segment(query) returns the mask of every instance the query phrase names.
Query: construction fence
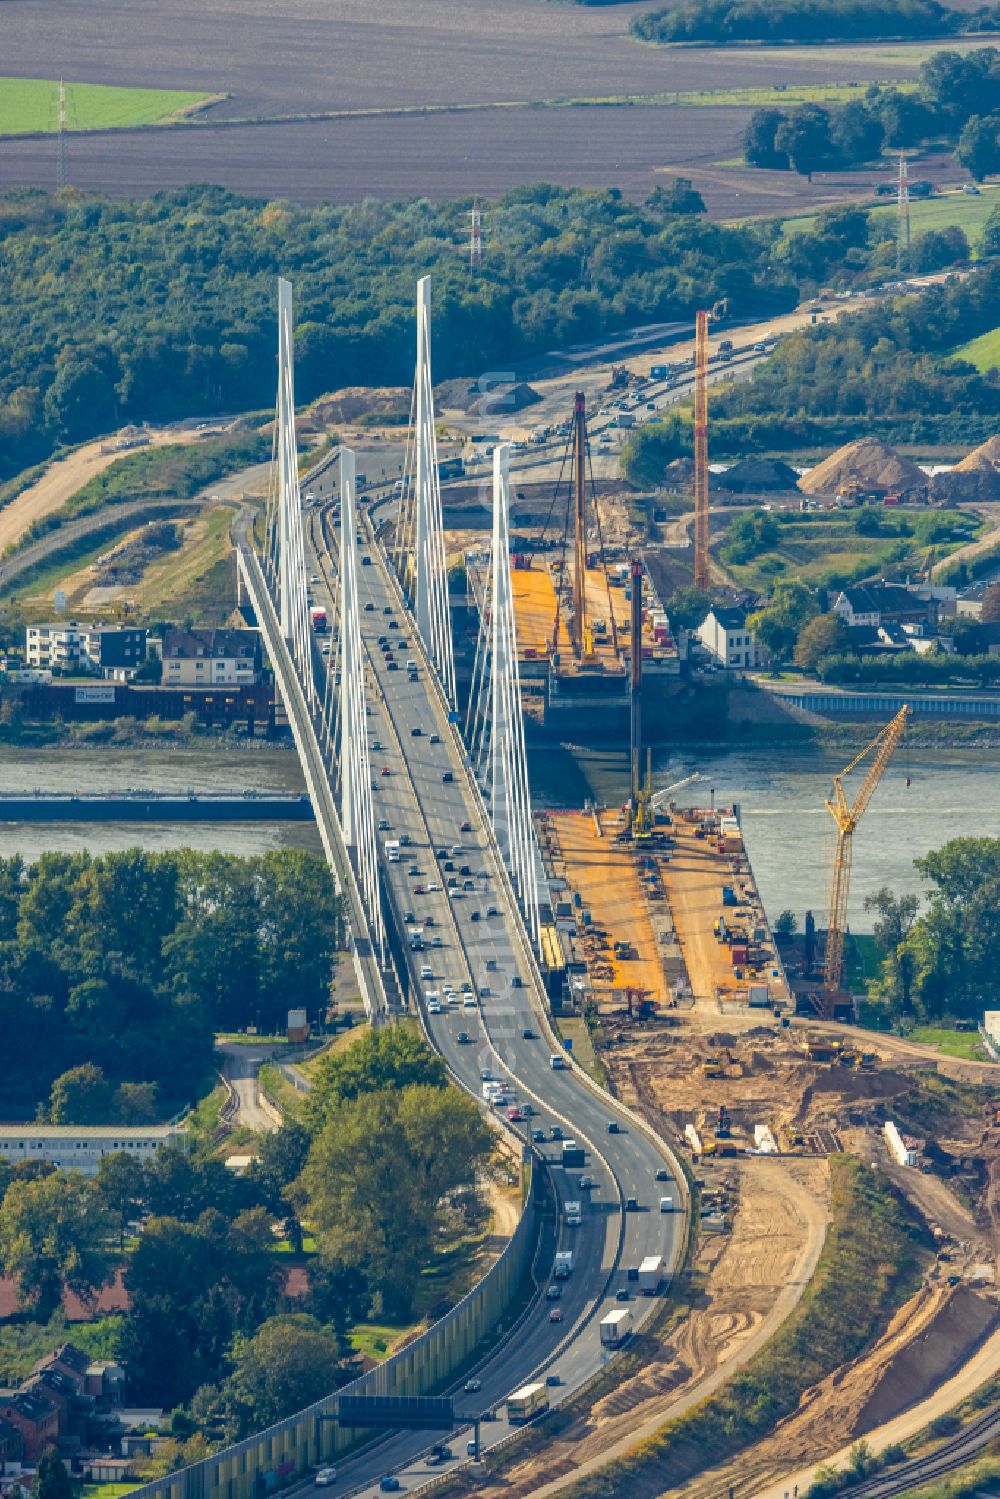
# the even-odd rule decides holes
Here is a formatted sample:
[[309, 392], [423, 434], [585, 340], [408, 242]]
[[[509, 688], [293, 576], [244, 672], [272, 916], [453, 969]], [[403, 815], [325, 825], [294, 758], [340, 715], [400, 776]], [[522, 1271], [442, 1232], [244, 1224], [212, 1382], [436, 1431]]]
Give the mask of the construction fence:
[[262, 1432], [226, 1448], [197, 1463], [135, 1489], [129, 1499], [253, 1499], [284, 1486], [316, 1464], [326, 1463], [356, 1443], [362, 1432], [338, 1426], [332, 1418], [338, 1395], [417, 1396], [436, 1392], [468, 1362], [469, 1358], [506, 1314], [531, 1263], [537, 1241], [537, 1171], [525, 1161], [526, 1192], [522, 1215], [509, 1243], [482, 1280], [439, 1321], [397, 1353], [335, 1393]]

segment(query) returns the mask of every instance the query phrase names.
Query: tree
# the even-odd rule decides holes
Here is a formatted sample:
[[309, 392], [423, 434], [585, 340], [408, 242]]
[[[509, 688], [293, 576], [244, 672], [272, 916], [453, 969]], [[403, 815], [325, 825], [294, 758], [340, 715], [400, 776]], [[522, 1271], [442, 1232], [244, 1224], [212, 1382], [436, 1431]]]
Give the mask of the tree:
[[819, 106], [806, 104], [792, 111], [777, 128], [774, 140], [775, 151], [786, 156], [793, 169], [811, 181], [813, 173], [829, 163], [832, 152], [830, 115]]
[[762, 168], [787, 170], [790, 165], [787, 152], [776, 147], [776, 137], [778, 130], [786, 121], [786, 115], [780, 110], [763, 108], [754, 111], [746, 127], [743, 144], [744, 156], [748, 164]]
[[881, 990], [894, 1008], [907, 1015], [912, 1012], [912, 987], [914, 971], [914, 954], [906, 948], [906, 940], [913, 925], [919, 906], [918, 898], [913, 895], [895, 896], [890, 887], [884, 886], [865, 899], [865, 911], [879, 913], [873, 932], [876, 941], [885, 953]]
[[138, 1210], [143, 1200], [145, 1188], [145, 1172], [141, 1161], [127, 1151], [119, 1151], [102, 1157], [95, 1180], [100, 1198], [106, 1209], [118, 1219], [120, 1247], [124, 1251], [124, 1241], [128, 1225]]
[[774, 933], [776, 938], [791, 938], [795, 933], [797, 926], [797, 920], [793, 912], [786, 908], [779, 914], [774, 923]]
[[984, 225], [978, 248], [980, 257], [996, 256], [1000, 254], [1000, 208], [995, 208], [991, 212]]
[[234, 1440], [266, 1428], [330, 1394], [349, 1377], [340, 1364], [341, 1352], [336, 1336], [324, 1330], [312, 1316], [299, 1314], [274, 1316], [263, 1323], [252, 1337], [237, 1337], [231, 1355], [234, 1370], [222, 1389], [223, 1402], [229, 1416], [228, 1425]]
[[45, 1322], [60, 1305], [64, 1286], [88, 1305], [93, 1304], [99, 1289], [110, 1281], [113, 1271], [103, 1243], [113, 1226], [95, 1185], [77, 1173], [59, 1172], [34, 1181], [15, 1180], [9, 1186], [0, 1205], [0, 1262], [4, 1273], [15, 1282], [19, 1306], [30, 1310], [37, 1319]]
[[994, 582], [984, 591], [980, 620], [982, 624], [1000, 622], [1000, 584]]
[[861, 101], [855, 100], [847, 103], [832, 114], [830, 128], [830, 139], [833, 152], [845, 166], [853, 167], [877, 159], [881, 153], [884, 137], [884, 126], [878, 116], [871, 113]]
[[444, 1089], [447, 1084], [447, 1073], [443, 1060], [431, 1050], [418, 1033], [405, 1027], [395, 1026], [366, 1031], [354, 1039], [346, 1049], [325, 1056], [313, 1072], [313, 1085], [303, 1102], [302, 1119], [311, 1133], [316, 1134], [344, 1103], [366, 1094], [382, 1090], [399, 1090], [416, 1085]]
[[803, 626], [819, 612], [814, 592], [807, 585], [795, 580], [776, 583], [769, 603], [748, 617], [747, 624], [750, 631], [759, 642], [778, 659], [786, 658], [792, 651]]
[[305, 1165], [310, 1145], [310, 1134], [298, 1120], [288, 1118], [279, 1130], [263, 1136], [246, 1177], [247, 1184], [256, 1192], [262, 1205], [277, 1218], [282, 1218], [296, 1254], [302, 1253], [302, 1225], [287, 1195], [288, 1190], [300, 1175]]
[[336, 1260], [359, 1265], [381, 1302], [383, 1316], [406, 1319], [421, 1270], [431, 1257], [445, 1196], [474, 1189], [478, 1169], [491, 1150], [492, 1136], [474, 1102], [453, 1089], [422, 1085], [363, 1094], [342, 1102], [316, 1138], [296, 1190], [323, 1253]]
[[820, 658], [827, 655], [842, 653], [851, 649], [850, 632], [839, 614], [832, 612], [817, 616], [806, 622], [799, 634], [794, 648], [793, 659], [796, 666], [805, 671], [814, 671]]
[[65, 1464], [54, 1448], [49, 1448], [39, 1457], [31, 1490], [32, 1499], [73, 1499], [74, 1488]]
[[967, 261], [971, 253], [967, 237], [959, 226], [952, 225], [936, 230], [929, 230], [915, 237], [910, 249], [909, 269], [923, 273], [930, 273], [954, 264]]
[[220, 1213], [206, 1210], [195, 1225], [169, 1218], [151, 1219], [129, 1261], [125, 1277], [131, 1308], [120, 1335], [118, 1352], [127, 1367], [130, 1386], [137, 1397], [172, 1407], [190, 1398], [200, 1386], [214, 1381], [236, 1334], [250, 1335], [275, 1309], [280, 1271], [271, 1252], [272, 1239], [269, 1216], [260, 1208], [242, 1214], [231, 1223]]
[[694, 187], [690, 179], [679, 175], [657, 186], [645, 200], [647, 206], [657, 212], [677, 214], [704, 214], [706, 209], [703, 197]]
[[955, 154], [957, 162], [968, 171], [975, 181], [982, 182], [986, 176], [1000, 171], [1000, 114], [991, 114], [985, 117], [974, 115], [968, 120], [961, 132]]
[[112, 1122], [111, 1089], [102, 1070], [91, 1063], [84, 1063], [65, 1072], [54, 1081], [50, 1095], [49, 1118], [56, 1125], [103, 1125]]
[[985, 1008], [995, 1007], [1000, 997], [1000, 974], [995, 956], [1000, 949], [1000, 839], [960, 837], [914, 862], [918, 871], [932, 882], [925, 913], [914, 922], [903, 944], [914, 965], [913, 993], [916, 1008], [926, 1016], [954, 1015], [977, 1019]]
[[667, 601], [665, 607], [673, 630], [696, 630], [707, 616], [711, 607], [711, 597], [703, 590], [692, 585], [675, 589]]

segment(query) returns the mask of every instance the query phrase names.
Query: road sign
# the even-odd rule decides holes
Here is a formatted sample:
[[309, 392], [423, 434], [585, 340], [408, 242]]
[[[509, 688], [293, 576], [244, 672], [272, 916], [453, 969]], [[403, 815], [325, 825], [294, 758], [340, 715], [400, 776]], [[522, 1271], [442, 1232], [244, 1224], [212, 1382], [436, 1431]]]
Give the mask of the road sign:
[[455, 1424], [453, 1401], [451, 1397], [394, 1397], [351, 1395], [338, 1395], [337, 1400], [337, 1417], [339, 1425], [359, 1428], [386, 1427], [429, 1430], [451, 1430]]

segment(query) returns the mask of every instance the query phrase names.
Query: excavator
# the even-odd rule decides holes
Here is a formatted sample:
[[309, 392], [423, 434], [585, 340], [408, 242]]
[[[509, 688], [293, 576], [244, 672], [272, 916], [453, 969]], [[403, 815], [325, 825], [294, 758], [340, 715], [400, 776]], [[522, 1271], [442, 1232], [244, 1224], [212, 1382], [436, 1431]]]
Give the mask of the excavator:
[[[824, 803], [837, 825], [837, 839], [831, 888], [820, 1012], [825, 1019], [835, 1018], [843, 971], [843, 956], [852, 860], [853, 834], [903, 736], [911, 711], [905, 704], [896, 715], [833, 781], [833, 796]], [[843, 783], [845, 778], [871, 755], [875, 755], [853, 802], [849, 806]]]

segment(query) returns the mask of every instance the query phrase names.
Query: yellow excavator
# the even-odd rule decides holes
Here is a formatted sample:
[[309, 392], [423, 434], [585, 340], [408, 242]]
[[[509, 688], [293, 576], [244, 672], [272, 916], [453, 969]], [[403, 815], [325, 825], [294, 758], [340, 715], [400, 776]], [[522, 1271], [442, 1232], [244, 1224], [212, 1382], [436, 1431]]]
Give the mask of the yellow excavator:
[[[853, 834], [902, 738], [911, 710], [905, 704], [898, 713], [833, 781], [833, 798], [824, 803], [837, 825], [837, 838], [827, 931], [823, 984], [823, 1012], [826, 1017], [832, 1014], [836, 994], [840, 993], [843, 967], [843, 952], [852, 859]], [[874, 758], [852, 804], [849, 806], [842, 780], [874, 753]]]

